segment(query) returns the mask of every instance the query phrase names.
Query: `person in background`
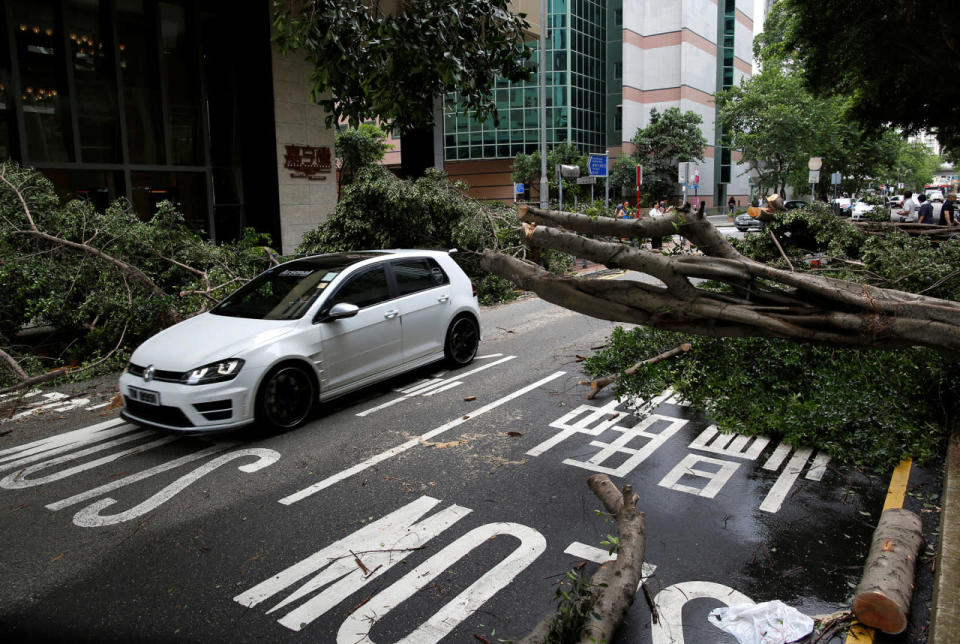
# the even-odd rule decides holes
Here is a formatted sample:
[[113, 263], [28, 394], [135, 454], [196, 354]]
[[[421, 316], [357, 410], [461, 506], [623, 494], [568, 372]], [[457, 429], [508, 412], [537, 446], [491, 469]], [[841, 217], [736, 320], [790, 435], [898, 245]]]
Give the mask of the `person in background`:
[[941, 208], [939, 222], [940, 225], [945, 225], [950, 226], [959, 225], [956, 218], [956, 206], [957, 194], [952, 192], [946, 195], [946, 198]]
[[731, 195], [728, 200], [727, 203], [729, 213], [731, 216], [735, 214], [737, 203], [734, 197]]
[[917, 208], [917, 204], [912, 197], [912, 191], [904, 191], [904, 200], [902, 208], [897, 213], [900, 217], [900, 222], [910, 221], [915, 218]]
[[926, 224], [934, 224], [933, 210], [933, 206], [927, 199], [925, 194], [922, 193], [917, 195], [917, 200], [920, 204], [917, 210], [917, 223]]
[[620, 204], [616, 207], [615, 214], [616, 218], [621, 219], [631, 218], [630, 211], [629, 201], [625, 201]]
[[[649, 212], [650, 217], [655, 218], [661, 217], [663, 213], [661, 202], [654, 202], [650, 211]], [[651, 237], [651, 249], [662, 249], [662, 237]]]

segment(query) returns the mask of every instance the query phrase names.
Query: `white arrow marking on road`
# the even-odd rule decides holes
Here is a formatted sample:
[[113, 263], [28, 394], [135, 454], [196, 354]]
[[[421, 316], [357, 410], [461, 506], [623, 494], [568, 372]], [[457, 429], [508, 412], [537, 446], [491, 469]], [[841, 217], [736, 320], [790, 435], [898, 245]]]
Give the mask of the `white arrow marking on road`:
[[565, 374], [563, 370], [551, 375], [475, 410], [469, 414], [440, 426], [420, 436], [370, 458], [354, 466], [279, 500], [280, 504], [289, 505], [295, 503], [373, 466], [380, 462], [410, 449], [446, 431], [462, 424], [533, 390]]

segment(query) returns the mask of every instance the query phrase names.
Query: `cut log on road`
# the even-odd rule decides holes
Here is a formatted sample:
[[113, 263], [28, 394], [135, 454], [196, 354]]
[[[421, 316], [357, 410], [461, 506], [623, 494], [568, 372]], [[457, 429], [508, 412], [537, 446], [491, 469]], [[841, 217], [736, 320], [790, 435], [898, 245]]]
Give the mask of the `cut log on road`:
[[865, 564], [863, 577], [857, 588], [853, 603], [855, 617], [863, 624], [890, 634], [899, 634], [906, 629], [912, 594], [916, 559], [923, 541], [919, 515], [907, 510], [897, 508], [884, 511], [874, 533], [870, 551]]
[[[606, 474], [594, 474], [587, 479], [588, 486], [601, 501], [608, 512], [616, 518], [619, 547], [616, 559], [606, 562], [594, 575], [590, 583], [594, 596], [594, 601], [580, 634], [580, 643], [585, 644], [612, 641], [613, 635], [634, 600], [641, 579], [645, 542], [645, 529], [644, 514], [636, 508], [638, 497], [632, 490], [632, 485], [624, 485], [622, 494]], [[521, 644], [540, 644], [547, 642], [555, 615], [551, 615], [538, 624], [528, 635], [521, 640]]]

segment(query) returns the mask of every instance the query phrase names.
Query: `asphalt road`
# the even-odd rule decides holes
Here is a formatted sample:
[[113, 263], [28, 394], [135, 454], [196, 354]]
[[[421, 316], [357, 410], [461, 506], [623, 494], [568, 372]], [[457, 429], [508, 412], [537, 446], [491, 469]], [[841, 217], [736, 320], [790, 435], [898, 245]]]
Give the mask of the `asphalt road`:
[[[650, 412], [636, 413], [607, 392], [587, 402], [577, 359], [602, 345], [613, 326], [530, 298], [483, 312], [484, 341], [475, 364], [451, 373], [432, 367], [327, 405], [309, 426], [277, 436], [253, 428], [230, 434], [189, 438], [123, 424], [109, 404], [116, 387], [110, 379], [39, 393], [8, 406], [0, 430], [0, 534], [5, 548], [0, 556], [0, 629], [21, 640], [174, 641], [296, 640], [330, 642], [489, 642], [519, 638], [555, 607], [554, 595], [573, 566], [590, 575], [607, 553], [601, 542], [616, 531], [584, 482], [594, 472], [607, 472], [617, 484], [632, 483], [646, 514], [648, 586], [659, 614], [656, 623], [641, 592], [616, 638], [616, 642], [736, 642], [705, 619], [711, 609], [728, 604], [780, 600], [811, 616], [846, 610], [886, 494], [887, 480], [836, 465], [815, 451], [765, 439], [717, 436], [705, 419], [667, 393]], [[908, 488], [907, 505], [923, 515], [929, 539], [922, 555], [910, 629], [890, 642], [924, 642], [939, 486], [935, 471], [914, 467]]]

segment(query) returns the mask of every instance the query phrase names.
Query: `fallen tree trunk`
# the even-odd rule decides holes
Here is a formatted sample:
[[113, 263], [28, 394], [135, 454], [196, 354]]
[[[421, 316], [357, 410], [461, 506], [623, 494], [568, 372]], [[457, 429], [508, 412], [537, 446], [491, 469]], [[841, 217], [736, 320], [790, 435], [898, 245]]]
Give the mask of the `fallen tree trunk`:
[[[482, 266], [555, 304], [599, 318], [715, 337], [769, 337], [860, 348], [903, 348], [922, 344], [945, 352], [960, 349], [960, 303], [835, 279], [814, 273], [781, 270], [742, 256], [704, 216], [702, 206], [695, 212], [687, 204], [677, 212], [660, 218], [621, 220], [522, 206], [518, 215], [525, 224], [525, 242], [532, 246], [556, 249], [612, 267], [619, 267], [647, 274], [659, 281], [592, 280], [554, 275], [531, 263], [489, 250], [483, 252]], [[579, 236], [583, 233], [618, 238], [655, 237], [678, 233], [692, 242], [703, 255], [669, 255]], [[724, 288], [704, 288], [704, 279]]]
[[[634, 374], [642, 365], [649, 364], [654, 364], [688, 351], [692, 348], [690, 343], [684, 343], [679, 346], [651, 358], [641, 361], [624, 371], [624, 375], [629, 376]], [[589, 385], [591, 388], [591, 392], [587, 395], [587, 399], [594, 399], [597, 394], [604, 388], [610, 384], [618, 380], [619, 376], [606, 376], [590, 381], [581, 381], [577, 384], [584, 385]]]
[[[586, 644], [612, 641], [613, 635], [634, 600], [641, 578], [645, 544], [644, 514], [635, 507], [639, 497], [632, 490], [632, 485], [626, 484], [620, 492], [606, 474], [593, 474], [587, 481], [590, 488], [616, 520], [619, 545], [616, 559], [606, 562], [594, 575], [590, 583], [595, 598], [580, 633], [580, 644]], [[540, 644], [547, 642], [555, 615], [551, 615], [536, 626], [531, 633], [521, 640], [521, 644]]]
[[883, 512], [875, 530], [861, 581], [856, 590], [852, 608], [857, 619], [863, 624], [890, 634], [899, 634], [906, 629], [912, 594], [916, 559], [923, 541], [921, 519], [914, 513], [898, 507]]

